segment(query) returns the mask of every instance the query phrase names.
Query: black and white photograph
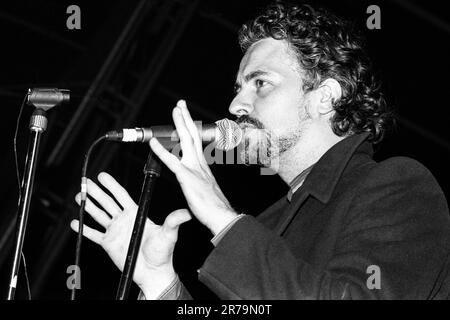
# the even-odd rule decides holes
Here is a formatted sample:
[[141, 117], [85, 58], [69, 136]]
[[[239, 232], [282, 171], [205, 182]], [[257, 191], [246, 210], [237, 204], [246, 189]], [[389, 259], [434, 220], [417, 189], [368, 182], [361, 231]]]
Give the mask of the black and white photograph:
[[444, 1], [402, 0], [117, 0], [111, 1], [17, 0], [0, 3], [0, 107], [2, 127], [0, 170], [0, 300], [79, 301], [127, 300], [139, 305], [151, 300], [177, 319], [269, 319], [282, 312], [279, 300], [450, 300], [450, 214], [447, 201], [450, 195], [450, 13]]

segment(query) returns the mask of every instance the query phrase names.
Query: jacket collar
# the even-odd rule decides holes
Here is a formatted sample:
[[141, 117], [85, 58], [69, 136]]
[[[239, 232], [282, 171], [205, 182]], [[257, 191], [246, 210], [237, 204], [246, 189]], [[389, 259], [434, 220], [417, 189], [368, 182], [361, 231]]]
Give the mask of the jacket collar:
[[319, 160], [314, 166], [306, 178], [301, 189], [303, 189], [323, 203], [327, 203], [330, 199], [333, 192], [339, 180], [348, 164], [355, 153], [363, 153], [373, 156], [373, 146], [369, 143], [364, 143], [368, 137], [370, 133], [363, 133], [361, 134], [356, 134], [342, 140], [329, 149]]
[[369, 137], [369, 133], [362, 133], [353, 135], [339, 142], [332, 147], [320, 158], [306, 178], [302, 186], [293, 194], [291, 203], [287, 211], [283, 214], [276, 227], [277, 234], [282, 235], [298, 212], [298, 209], [311, 194], [314, 197], [324, 204], [328, 203], [345, 169], [354, 155], [360, 153], [368, 155], [372, 158], [373, 152], [372, 144], [364, 141]]

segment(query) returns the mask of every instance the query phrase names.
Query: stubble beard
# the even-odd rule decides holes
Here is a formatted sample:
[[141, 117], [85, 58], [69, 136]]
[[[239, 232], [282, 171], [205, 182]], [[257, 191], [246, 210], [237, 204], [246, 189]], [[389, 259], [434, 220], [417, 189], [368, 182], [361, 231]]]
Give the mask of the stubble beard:
[[272, 131], [267, 130], [262, 123], [257, 120], [246, 117], [237, 121], [243, 124], [244, 137], [240, 155], [241, 159], [245, 165], [257, 165], [272, 169], [276, 172], [284, 154], [295, 146], [301, 138], [303, 134], [304, 126], [309, 117], [304, 111], [300, 113], [298, 125], [282, 135], [277, 135]]

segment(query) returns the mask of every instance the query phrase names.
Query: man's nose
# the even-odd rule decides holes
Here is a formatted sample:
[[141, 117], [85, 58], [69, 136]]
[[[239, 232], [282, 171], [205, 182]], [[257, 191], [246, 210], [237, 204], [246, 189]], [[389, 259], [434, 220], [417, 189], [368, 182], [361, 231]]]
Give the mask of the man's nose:
[[233, 100], [229, 107], [229, 112], [234, 115], [238, 117], [245, 115], [248, 115], [252, 113], [254, 108], [252, 102], [247, 99], [246, 101], [244, 97], [237, 95]]

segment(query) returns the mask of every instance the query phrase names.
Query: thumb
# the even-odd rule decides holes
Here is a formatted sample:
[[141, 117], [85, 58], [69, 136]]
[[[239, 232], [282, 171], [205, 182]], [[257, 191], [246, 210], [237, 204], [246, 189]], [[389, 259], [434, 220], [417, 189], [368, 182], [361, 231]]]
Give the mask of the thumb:
[[186, 209], [180, 209], [175, 211], [174, 211], [167, 216], [162, 226], [163, 229], [167, 236], [175, 240], [176, 240], [178, 233], [178, 229], [181, 224], [190, 220], [192, 217], [188, 210]]

